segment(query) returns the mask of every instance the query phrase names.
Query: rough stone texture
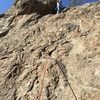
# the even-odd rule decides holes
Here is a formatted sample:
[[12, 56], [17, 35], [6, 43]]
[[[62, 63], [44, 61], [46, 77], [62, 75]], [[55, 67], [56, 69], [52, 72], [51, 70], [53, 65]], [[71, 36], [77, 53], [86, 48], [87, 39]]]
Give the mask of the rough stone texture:
[[18, 10], [16, 14], [16, 15], [23, 14], [29, 14], [35, 12], [43, 14], [55, 13], [56, 1], [57, 0], [15, 0], [15, 1], [14, 5], [17, 10]]
[[41, 100], [100, 100], [100, 3], [92, 3], [90, 4], [85, 4], [84, 6], [71, 8], [68, 10], [64, 9], [64, 14], [57, 15], [49, 14], [42, 17], [40, 13], [35, 13], [20, 15], [15, 16], [15, 12], [13, 12], [14, 6], [0, 18], [0, 100], [38, 100], [39, 93], [42, 82], [43, 73], [46, 66], [47, 69], [44, 81], [43, 90], [41, 96]]

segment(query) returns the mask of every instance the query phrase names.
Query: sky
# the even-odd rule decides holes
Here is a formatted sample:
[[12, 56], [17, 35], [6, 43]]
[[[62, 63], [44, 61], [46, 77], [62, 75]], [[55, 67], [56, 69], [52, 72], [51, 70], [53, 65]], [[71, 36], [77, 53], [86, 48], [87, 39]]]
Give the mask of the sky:
[[[69, 6], [68, 5], [68, 0], [62, 0], [62, 3], [63, 7]], [[83, 4], [90, 2], [96, 2], [100, 0], [83, 0], [83, 1], [82, 5]]]
[[[0, 0], [0, 14], [1, 14], [5, 12], [13, 5], [14, 1], [15, 0]], [[62, 0], [62, 3], [63, 7], [67, 7], [68, 5], [68, 0]], [[95, 2], [99, 0], [83, 0], [83, 4], [90, 2]]]
[[0, 14], [4, 13], [6, 11], [13, 5], [14, 1], [15, 0], [0, 0]]

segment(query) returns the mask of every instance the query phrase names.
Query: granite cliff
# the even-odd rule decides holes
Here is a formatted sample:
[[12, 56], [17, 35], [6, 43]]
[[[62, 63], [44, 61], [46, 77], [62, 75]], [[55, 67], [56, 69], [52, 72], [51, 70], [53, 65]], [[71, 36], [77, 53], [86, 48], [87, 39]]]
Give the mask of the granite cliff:
[[[62, 14], [51, 14], [53, 13], [51, 9], [55, 8], [55, 3], [51, 7], [50, 2], [55, 2], [49, 0], [47, 2], [40, 0], [15, 0], [14, 5], [6, 12], [0, 16], [0, 100], [39, 100], [40, 97], [43, 100], [100, 100], [100, 2], [93, 3], [89, 3], [82, 6], [72, 7], [68, 9], [64, 9]], [[18, 2], [25, 1], [25, 5], [23, 2], [18, 7]], [[37, 7], [41, 6], [46, 5], [43, 9]], [[32, 7], [34, 3], [34, 7]]]

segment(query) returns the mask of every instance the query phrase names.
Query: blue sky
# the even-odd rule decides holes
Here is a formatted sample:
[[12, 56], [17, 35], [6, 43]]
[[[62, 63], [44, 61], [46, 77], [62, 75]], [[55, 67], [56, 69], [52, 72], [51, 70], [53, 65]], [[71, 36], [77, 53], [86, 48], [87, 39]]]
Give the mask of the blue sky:
[[[4, 13], [6, 11], [13, 5], [14, 1], [15, 0], [0, 0], [0, 14]], [[64, 7], [68, 6], [68, 0], [61, 0], [63, 1], [62, 4]], [[95, 2], [99, 0], [83, 0], [83, 4], [87, 3], [88, 2]]]
[[[62, 4], [64, 7], [68, 6], [68, 0], [62, 0]], [[90, 2], [96, 2], [100, 0], [83, 0], [83, 4]]]
[[13, 5], [14, 1], [15, 0], [0, 0], [0, 14], [4, 13], [6, 11]]

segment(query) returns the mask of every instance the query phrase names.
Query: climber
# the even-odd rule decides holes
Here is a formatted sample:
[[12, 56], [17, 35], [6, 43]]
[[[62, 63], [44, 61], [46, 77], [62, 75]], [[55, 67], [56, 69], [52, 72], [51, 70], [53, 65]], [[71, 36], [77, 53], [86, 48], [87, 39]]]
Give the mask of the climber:
[[57, 0], [57, 14], [61, 13], [62, 5], [62, 0]]

